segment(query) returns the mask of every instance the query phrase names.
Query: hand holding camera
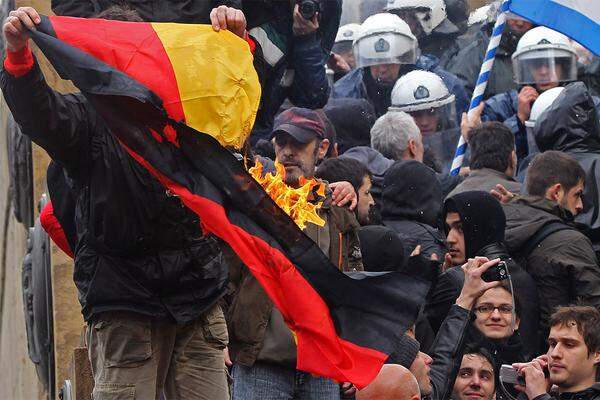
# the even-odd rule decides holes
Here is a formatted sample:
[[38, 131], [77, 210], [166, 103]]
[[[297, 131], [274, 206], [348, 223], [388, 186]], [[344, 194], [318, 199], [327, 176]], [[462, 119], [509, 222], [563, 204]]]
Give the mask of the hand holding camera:
[[308, 35], [317, 31], [319, 27], [319, 22], [318, 20], [320, 8], [319, 2], [314, 0], [298, 0], [296, 5], [294, 6], [293, 19], [293, 24], [292, 28], [294, 36], [301, 36]]
[[491, 261], [484, 257], [475, 257], [462, 266], [465, 276], [465, 280], [460, 294], [455, 303], [466, 310], [471, 310], [472, 307], [476, 299], [482, 295], [487, 290], [500, 285], [500, 281], [498, 280], [487, 282], [482, 279], [482, 275], [493, 266], [497, 266], [500, 262], [500, 259], [496, 259]]
[[[511, 366], [505, 365], [501, 366], [500, 380], [505, 383], [510, 383], [515, 385], [515, 389], [526, 394], [528, 399], [532, 400], [539, 396], [548, 392], [551, 386], [548, 377], [547, 361], [546, 356], [541, 356], [528, 363], [516, 363]], [[513, 372], [509, 371], [511, 368]]]

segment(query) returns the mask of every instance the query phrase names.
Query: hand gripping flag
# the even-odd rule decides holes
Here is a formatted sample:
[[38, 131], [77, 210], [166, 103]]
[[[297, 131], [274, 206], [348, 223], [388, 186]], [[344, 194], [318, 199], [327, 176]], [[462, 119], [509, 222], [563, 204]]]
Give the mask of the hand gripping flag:
[[260, 97], [260, 89], [247, 42], [226, 31], [216, 33], [208, 26], [158, 23], [136, 23], [62, 17], [42, 17], [42, 23], [31, 34], [34, 41], [64, 79], [71, 79], [103, 118], [129, 154], [200, 217], [204, 229], [226, 241], [261, 284], [297, 338], [297, 369], [341, 381], [350, 381], [361, 389], [375, 377], [400, 336], [414, 321], [430, 285], [433, 268], [422, 268], [410, 275], [398, 273], [350, 276], [344, 274], [334, 267], [320, 250], [272, 200], [223, 145], [239, 146], [251, 130]]
[[575, 40], [596, 54], [600, 56], [600, 9], [600, 3], [596, 0], [512, 0], [510, 6], [511, 11], [540, 25], [545, 26], [560, 32]]

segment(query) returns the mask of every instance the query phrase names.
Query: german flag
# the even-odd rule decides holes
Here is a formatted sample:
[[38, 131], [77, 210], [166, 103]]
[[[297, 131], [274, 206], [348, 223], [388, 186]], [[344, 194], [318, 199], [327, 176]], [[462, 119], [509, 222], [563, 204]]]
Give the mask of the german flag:
[[216, 33], [208, 26], [153, 23], [135, 23], [62, 17], [43, 17], [37, 31], [32, 32], [32, 38], [63, 78], [72, 80], [105, 120], [112, 132], [132, 156], [166, 187], [179, 196], [183, 203], [200, 217], [204, 229], [227, 242], [258, 280], [296, 335], [298, 348], [297, 369], [364, 387], [375, 377], [401, 335], [413, 323], [428, 291], [434, 271], [426, 268], [409, 275], [399, 273], [346, 275], [333, 266], [321, 251], [271, 199], [224, 145], [234, 144], [239, 137], [246, 137], [252, 127], [260, 95], [259, 85], [248, 44], [227, 31]]

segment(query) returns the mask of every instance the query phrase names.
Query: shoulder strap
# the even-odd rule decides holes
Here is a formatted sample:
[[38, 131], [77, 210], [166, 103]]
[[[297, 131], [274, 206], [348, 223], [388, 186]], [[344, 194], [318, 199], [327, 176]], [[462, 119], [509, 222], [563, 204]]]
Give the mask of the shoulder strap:
[[566, 230], [575, 230], [575, 228], [560, 221], [554, 221], [548, 223], [544, 225], [533, 235], [530, 238], [527, 242], [521, 249], [520, 253], [524, 258], [528, 257], [539, 244], [549, 236], [554, 233], [559, 231]]

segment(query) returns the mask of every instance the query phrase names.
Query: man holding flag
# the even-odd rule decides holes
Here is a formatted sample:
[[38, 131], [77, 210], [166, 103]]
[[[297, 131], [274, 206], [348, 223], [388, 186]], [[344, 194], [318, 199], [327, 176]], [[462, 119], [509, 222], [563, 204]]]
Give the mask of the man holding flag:
[[[75, 221], [78, 239], [75, 251], [75, 282], [79, 290], [83, 316], [88, 323], [87, 344], [95, 382], [93, 399], [134, 398], [158, 400], [163, 393], [170, 399], [190, 399], [223, 400], [229, 397], [223, 353], [228, 337], [223, 313], [217, 303], [226, 288], [227, 270], [222, 262], [220, 248], [213, 236], [203, 233], [194, 214], [182, 205], [178, 197], [166, 191], [146, 170], [131, 158], [112, 135], [102, 119], [83, 95], [61, 95], [49, 89], [28, 45], [28, 29], [34, 29], [42, 20], [34, 9], [25, 7], [11, 12], [3, 27], [7, 50], [2, 77], [2, 90], [13, 113], [25, 133], [48, 152], [54, 161], [60, 164], [75, 182], [77, 200]], [[239, 34], [244, 35], [245, 19], [239, 10], [221, 8], [214, 11], [214, 23], [220, 27], [233, 26]]]

